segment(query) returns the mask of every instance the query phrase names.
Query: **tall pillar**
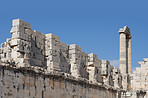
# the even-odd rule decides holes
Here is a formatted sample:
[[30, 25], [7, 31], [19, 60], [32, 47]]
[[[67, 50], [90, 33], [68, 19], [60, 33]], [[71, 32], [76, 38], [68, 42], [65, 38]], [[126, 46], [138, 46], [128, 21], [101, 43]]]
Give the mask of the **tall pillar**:
[[131, 73], [131, 68], [132, 70], [131, 66], [132, 68], [131, 63], [131, 35], [130, 30], [126, 25], [122, 30], [122, 27], [119, 31], [120, 37], [120, 67], [121, 73], [125, 75], [128, 74], [130, 75]]
[[131, 75], [132, 71], [132, 64], [131, 51], [131, 36], [129, 36], [128, 39], [128, 74]]
[[126, 74], [127, 64], [127, 58], [126, 53], [127, 55], [126, 48], [126, 34], [123, 32], [119, 32], [120, 36], [120, 69], [122, 74]]

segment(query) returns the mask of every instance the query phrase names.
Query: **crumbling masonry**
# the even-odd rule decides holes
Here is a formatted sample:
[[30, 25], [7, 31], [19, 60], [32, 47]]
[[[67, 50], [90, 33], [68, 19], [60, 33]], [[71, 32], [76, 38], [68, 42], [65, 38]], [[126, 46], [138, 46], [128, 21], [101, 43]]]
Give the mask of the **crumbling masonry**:
[[12, 28], [10, 32], [12, 34], [12, 38], [1, 44], [0, 53], [0, 97], [3, 98], [39, 98], [126, 98], [148, 98], [148, 63], [148, 59], [144, 59], [144, 62], [140, 62], [141, 68], [137, 68], [132, 75], [131, 70], [131, 36], [130, 29], [126, 26], [122, 29], [119, 30], [120, 38], [120, 69], [116, 68], [111, 65], [109, 61], [105, 60], [100, 60], [96, 54], [92, 53], [88, 54], [82, 51], [80, 47], [74, 44], [68, 45], [60, 41], [59, 37], [53, 34], [44, 34], [32, 29], [30, 24], [20, 19], [15, 19], [12, 24]]

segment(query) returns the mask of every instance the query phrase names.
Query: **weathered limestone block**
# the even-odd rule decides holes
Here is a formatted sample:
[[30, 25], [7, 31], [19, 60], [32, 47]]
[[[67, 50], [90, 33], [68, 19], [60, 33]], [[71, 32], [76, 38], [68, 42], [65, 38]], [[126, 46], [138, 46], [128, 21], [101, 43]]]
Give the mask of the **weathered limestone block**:
[[93, 53], [89, 54], [88, 55], [88, 65], [92, 65], [93, 63], [94, 66], [101, 67], [101, 60], [99, 60], [97, 55]]
[[43, 61], [44, 63], [44, 55], [36, 54], [35, 53], [34, 59]]
[[69, 50], [81, 50], [81, 46], [80, 48], [79, 46], [75, 44], [71, 44], [69, 47]]
[[46, 49], [50, 49], [54, 50], [59, 51], [60, 46], [60, 42], [54, 39], [52, 39], [46, 38], [45, 45], [45, 46]]
[[110, 65], [110, 62], [106, 60], [102, 60], [101, 63], [101, 74], [103, 77], [103, 81], [106, 86], [114, 86], [113, 75], [113, 71], [114, 67]]
[[109, 81], [109, 85], [114, 86], [113, 75], [113, 71], [114, 67], [110, 65], [108, 67], [108, 71]]
[[27, 34], [22, 31], [23, 32], [16, 32], [12, 34], [12, 39], [21, 39], [27, 41], [31, 41], [31, 36]]
[[100, 72], [101, 72], [99, 68], [92, 65], [88, 65], [90, 66], [87, 66], [87, 71], [89, 74], [89, 81], [102, 83], [103, 81], [103, 79]]
[[31, 27], [32, 26], [28, 23], [24, 21], [19, 19], [14, 19], [16, 20], [13, 20], [12, 26], [13, 26], [10, 32], [11, 34], [12, 32], [12, 39], [21, 39], [27, 41], [31, 41], [31, 36], [26, 33], [25, 34], [25, 29], [30, 29]]
[[12, 23], [12, 26], [15, 26], [13, 27], [18, 26], [22, 26], [27, 29], [31, 28], [31, 27], [30, 23], [24, 21], [20, 19], [14, 19]]
[[31, 52], [31, 43], [23, 40], [21, 40], [19, 44], [20, 45], [15, 46], [14, 49], [14, 50], [18, 52], [29, 53]]
[[21, 44], [21, 39], [12, 39], [10, 45], [12, 47], [16, 46]]
[[10, 31], [10, 33], [13, 33], [11, 34], [19, 32], [20, 33], [24, 33], [25, 29], [23, 26], [13, 26]]
[[7, 39], [7, 41], [1, 44], [0, 53], [0, 58], [2, 62], [8, 63], [8, 62], [11, 58], [11, 52], [12, 50], [10, 46], [10, 40], [12, 39]]
[[70, 69], [69, 56], [69, 52], [68, 54], [69, 50], [68, 52], [69, 48], [70, 47], [66, 44], [60, 41], [59, 49], [60, 51], [60, 67], [62, 72], [70, 73]]
[[92, 53], [90, 54], [88, 54], [89, 58], [89, 62], [94, 62], [96, 58], [97, 60], [98, 56], [96, 54]]
[[123, 90], [127, 90], [128, 86], [128, 75], [122, 75], [122, 88]]
[[60, 59], [59, 55], [51, 55], [47, 57], [46, 56], [47, 61], [60, 63]]
[[19, 52], [12, 50], [11, 54], [11, 58], [24, 58], [24, 53]]
[[49, 34], [47, 34], [45, 35], [47, 39], [53, 39], [57, 41], [61, 40], [59, 38], [59, 37], [51, 33]]
[[119, 70], [120, 69], [118, 69], [114, 67], [113, 71], [113, 75], [114, 87], [118, 89], [121, 88], [122, 84], [122, 76]]
[[147, 58], [145, 58], [142, 60], [144, 61], [138, 62], [140, 66], [141, 64], [141, 67], [135, 69], [137, 70], [133, 71], [131, 83], [131, 86], [132, 90], [140, 90], [138, 89], [148, 90], [147, 87], [148, 89], [148, 69]]
[[[71, 75], [77, 77], [81, 77], [88, 78], [88, 72], [86, 71], [87, 65], [86, 65], [88, 61], [86, 58], [89, 58], [87, 57], [88, 55], [86, 53], [82, 52], [80, 47], [74, 44], [73, 44], [69, 46], [69, 56], [71, 67]], [[71, 50], [75, 50], [73, 51], [71, 53]]]
[[55, 56], [59, 54], [60, 53], [55, 50], [47, 49], [45, 51], [45, 56], [48, 56], [46, 57], [51, 56], [53, 56], [51, 55]]
[[31, 36], [34, 32], [32, 29], [24, 29], [26, 34]]
[[42, 43], [40, 44], [44, 44], [44, 41], [46, 40], [44, 40], [46, 36], [42, 33], [35, 30], [34, 29], [34, 33], [32, 33], [36, 35], [36, 41]]
[[101, 63], [101, 69], [102, 67], [101, 71], [101, 75], [106, 75], [104, 76], [108, 75], [108, 71], [109, 61], [105, 60], [102, 60]]
[[47, 61], [47, 71], [61, 71], [60, 66], [58, 62], [55, 62]]
[[92, 53], [90, 54], [88, 54], [88, 65], [87, 63], [88, 67], [87, 65], [87, 70], [89, 74], [89, 81], [93, 81], [101, 83], [103, 82], [103, 79], [101, 75], [101, 60], [99, 60], [97, 55]]
[[63, 68], [62, 67], [61, 68], [62, 64], [60, 64], [60, 53], [61, 55], [60, 50], [60, 44], [59, 37], [55, 36], [57, 35], [50, 34], [46, 34], [45, 37], [46, 37], [45, 42], [45, 54], [47, 63], [47, 67], [48, 71], [54, 71], [54, 70], [58, 71], [62, 71]]

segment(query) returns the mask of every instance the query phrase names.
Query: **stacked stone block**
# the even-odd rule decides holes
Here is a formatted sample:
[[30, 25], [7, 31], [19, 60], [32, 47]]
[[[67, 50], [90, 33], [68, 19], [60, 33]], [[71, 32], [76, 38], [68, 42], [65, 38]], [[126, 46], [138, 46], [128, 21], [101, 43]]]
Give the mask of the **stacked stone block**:
[[119, 71], [112, 66], [110, 65], [109, 61], [105, 60], [100, 60], [97, 55], [92, 53], [90, 54], [83, 52], [79, 46], [74, 44], [70, 45], [68, 45], [60, 41], [59, 37], [53, 34], [43, 34], [35, 30], [32, 30], [30, 24], [22, 20], [18, 19], [15, 20], [13, 20], [13, 26], [10, 32], [12, 33], [12, 38], [7, 40], [5, 43], [3, 43], [0, 49], [0, 60], [6, 63], [10, 63], [16, 66], [17, 67], [26, 67], [30, 68], [41, 69], [45, 71], [45, 73], [50, 73], [59, 72], [65, 73], [67, 74], [63, 74], [68, 76], [70, 75], [81, 80], [85, 79], [89, 79], [89, 82], [97, 84], [97, 83], [101, 83], [109, 87], [114, 87], [118, 88], [122, 86], [120, 84], [121, 79], [121, 75]]
[[80, 47], [74, 44], [73, 44], [69, 46], [69, 57], [71, 68], [71, 75], [77, 77], [77, 78], [80, 77], [88, 78], [88, 74], [86, 70], [87, 68], [87, 66], [86, 66], [88, 62], [88, 55], [86, 53], [82, 52]]
[[68, 54], [69, 47], [68, 45], [60, 41], [58, 36], [57, 36], [53, 34], [46, 34], [45, 47], [45, 54], [47, 67], [47, 71], [59, 71], [63, 72], [70, 73], [70, 69], [69, 58], [69, 52]]
[[113, 78], [112, 80], [113, 76], [112, 70], [113, 70], [112, 66], [111, 66], [109, 61], [106, 60], [102, 60], [101, 63], [101, 74], [103, 77], [103, 79], [104, 85], [108, 86], [112, 85], [110, 86], [113, 86]]
[[97, 55], [92, 53], [90, 54], [88, 54], [88, 63], [87, 70], [89, 74], [89, 80], [92, 82], [97, 82], [102, 83], [103, 81], [103, 79], [101, 75], [101, 60], [99, 60]]
[[31, 55], [30, 59], [31, 65], [41, 67], [45, 67], [45, 55], [44, 57], [45, 53], [45, 35], [35, 30], [34, 31], [30, 29], [29, 31], [28, 29], [28, 33], [31, 32], [31, 50], [29, 54]]
[[113, 76], [114, 86], [117, 90], [118, 89], [122, 88], [122, 74], [121, 74], [119, 69], [114, 67], [113, 72]]
[[60, 44], [59, 37], [52, 34], [46, 34], [45, 47], [45, 54], [46, 58], [47, 70], [52, 70], [61, 71], [60, 66], [60, 48], [59, 50]]
[[1, 62], [7, 62], [11, 60], [11, 54], [12, 50], [9, 44], [10, 44], [10, 39], [7, 39], [7, 42], [2, 43], [1, 45], [0, 52], [0, 56]]
[[[43, 67], [45, 65], [44, 58], [44, 48], [45, 44], [44, 40], [45, 38], [44, 34], [41, 33], [37, 31], [33, 31], [30, 24], [22, 20], [19, 19], [13, 20], [12, 26], [13, 24], [13, 26], [10, 32], [12, 33], [12, 37], [10, 46], [12, 47], [12, 57], [16, 62], [21, 63], [18, 61], [22, 61], [21, 64], [17, 64], [22, 66], [19, 67], [23, 67], [36, 66]], [[17, 56], [15, 55], [13, 54], [17, 54]]]
[[61, 71], [66, 73], [70, 73], [70, 69], [71, 67], [69, 61], [69, 46], [66, 44], [60, 41], [60, 48], [59, 46], [60, 52], [60, 67]]
[[141, 67], [137, 68], [136, 69], [131, 76], [132, 77], [131, 84], [132, 88], [131, 86], [132, 90], [144, 90], [148, 91], [148, 58], [144, 58], [142, 62], [139, 62], [139, 65], [141, 65]]
[[31, 27], [32, 26], [28, 23], [24, 21], [19, 19], [14, 19], [16, 20], [13, 20], [12, 26], [13, 26], [10, 32], [11, 34], [12, 32], [12, 38], [10, 44], [11, 50], [12, 48], [11, 57], [15, 62], [18, 67], [29, 67], [30, 63], [29, 65], [29, 60], [26, 56], [31, 50], [31, 36], [30, 36], [25, 33], [25, 29], [30, 29]]

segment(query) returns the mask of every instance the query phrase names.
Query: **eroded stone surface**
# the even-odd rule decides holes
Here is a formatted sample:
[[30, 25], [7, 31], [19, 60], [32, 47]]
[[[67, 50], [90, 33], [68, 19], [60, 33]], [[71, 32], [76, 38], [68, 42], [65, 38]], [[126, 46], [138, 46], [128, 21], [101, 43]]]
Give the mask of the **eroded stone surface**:
[[[99, 98], [117, 98], [124, 98], [125, 96], [131, 98], [135, 98], [135, 96], [142, 96], [146, 97], [148, 78], [146, 73], [148, 73], [147, 65], [148, 59], [144, 58], [144, 62], [139, 62], [142, 68], [138, 68], [131, 76], [130, 70], [131, 72], [131, 42], [126, 40], [126, 36], [131, 39], [130, 30], [128, 27], [123, 27], [125, 28], [119, 30], [121, 41], [120, 56], [121, 56], [120, 60], [122, 65], [120, 69], [113, 67], [108, 60], [100, 60], [96, 54], [92, 53], [88, 54], [82, 51], [80, 46], [74, 44], [70, 45], [64, 44], [66, 43], [61, 42], [59, 37], [53, 34], [44, 34], [35, 30], [32, 30], [30, 24], [20, 19], [15, 19], [12, 24], [12, 28], [10, 32], [12, 34], [12, 38], [1, 44], [0, 53], [0, 66], [1, 70], [0, 75], [1, 82], [0, 83], [0, 97], [20, 98], [20, 96], [27, 98], [29, 97], [32, 98]], [[129, 43], [126, 48], [125, 46], [127, 42]], [[129, 69], [127, 69], [127, 65], [129, 65]], [[135, 78], [129, 78], [133, 76]], [[126, 52], [128, 49], [128, 53]]]

